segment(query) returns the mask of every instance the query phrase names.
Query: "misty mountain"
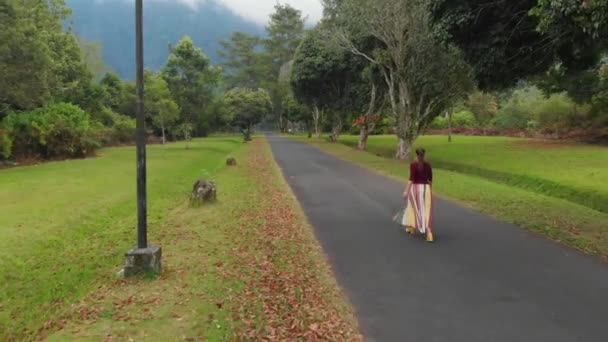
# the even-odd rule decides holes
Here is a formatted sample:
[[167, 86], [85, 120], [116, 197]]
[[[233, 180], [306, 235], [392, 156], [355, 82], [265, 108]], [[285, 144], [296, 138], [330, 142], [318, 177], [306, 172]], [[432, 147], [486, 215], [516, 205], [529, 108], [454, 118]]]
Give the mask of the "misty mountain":
[[[215, 63], [219, 62], [217, 52], [220, 48], [218, 39], [226, 39], [234, 32], [238, 31], [259, 35], [265, 35], [263, 27], [240, 17], [218, 4], [208, 1], [197, 10], [169, 2], [144, 1], [144, 60], [146, 68], [158, 70], [165, 64], [168, 54], [168, 45], [177, 43], [184, 35], [189, 35], [197, 46], [201, 47], [207, 56]], [[73, 12], [71, 22], [74, 32], [89, 41], [101, 43], [103, 48], [102, 55], [106, 64], [122, 78], [132, 80], [135, 74], [135, 64], [134, 1], [116, 0], [95, 1], [91, 0], [67, 0], [66, 2]]]

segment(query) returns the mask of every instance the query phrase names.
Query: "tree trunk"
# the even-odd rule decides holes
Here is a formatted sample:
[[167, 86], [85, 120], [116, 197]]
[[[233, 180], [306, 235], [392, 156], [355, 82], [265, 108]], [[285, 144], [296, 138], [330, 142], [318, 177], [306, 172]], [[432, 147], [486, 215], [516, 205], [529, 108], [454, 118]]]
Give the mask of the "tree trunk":
[[399, 141], [396, 154], [396, 158], [402, 160], [410, 160], [414, 141], [415, 141], [418, 135], [418, 126], [410, 117], [406, 115], [402, 115], [399, 119], [397, 123], [397, 134]]
[[448, 142], [452, 142], [452, 112], [451, 110], [447, 112], [448, 120]]
[[329, 141], [334, 142], [334, 143], [338, 141], [341, 133], [342, 125], [343, 125], [342, 120], [339, 114], [334, 114], [334, 118], [332, 128], [332, 133]]
[[322, 114], [319, 108], [315, 105], [313, 109], [313, 116], [315, 131], [316, 137], [319, 138], [321, 137], [321, 133], [320, 122], [321, 116]]
[[165, 131], [164, 125], [161, 120], [161, 124], [162, 138], [162, 143], [164, 146], [166, 142]]
[[372, 81], [372, 86], [369, 106], [366, 114], [364, 122], [361, 127], [359, 140], [357, 148], [360, 150], [367, 150], [367, 143], [369, 135], [372, 132], [373, 128], [370, 128], [370, 122], [369, 124], [370, 116], [374, 114], [375, 109], [377, 90], [376, 86]]
[[409, 160], [411, 156], [412, 146], [413, 141], [407, 141], [407, 139], [399, 138], [398, 146], [397, 149], [396, 158], [400, 160]]
[[360, 132], [359, 141], [357, 147], [358, 149], [363, 151], [367, 149], [367, 143], [369, 135], [369, 132], [367, 127], [366, 126], [368, 125], [362, 125], [361, 129], [360, 127]]
[[243, 129], [242, 128], [242, 132], [244, 137], [244, 142], [248, 142], [252, 140], [251, 137], [251, 127], [249, 126]]
[[312, 123], [311, 125], [310, 121], [306, 121], [306, 127], [308, 134], [308, 139], [312, 138]]

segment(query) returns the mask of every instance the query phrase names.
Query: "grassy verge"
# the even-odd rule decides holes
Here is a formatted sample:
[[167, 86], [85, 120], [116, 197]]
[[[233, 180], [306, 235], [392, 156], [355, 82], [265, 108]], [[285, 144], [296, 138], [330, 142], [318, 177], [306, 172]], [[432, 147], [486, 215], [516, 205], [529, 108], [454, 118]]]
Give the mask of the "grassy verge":
[[109, 279], [98, 289], [90, 293], [67, 313], [55, 317], [44, 334], [52, 341], [87, 340], [207, 340], [211, 341], [246, 340], [360, 340], [354, 317], [333, 278], [313, 234], [273, 159], [269, 148], [263, 139], [257, 139], [235, 154], [239, 165], [222, 169], [214, 178], [218, 186], [218, 202], [198, 208], [190, 208], [184, 199], [169, 213], [161, 228], [155, 231], [152, 240], [163, 245], [165, 271], [158, 279], [126, 281]]
[[[590, 254], [597, 255], [605, 259], [608, 257], [608, 214], [560, 199], [533, 192], [473, 176], [440, 169], [435, 169], [434, 191], [438, 194], [505, 221], [513, 223]], [[323, 141], [306, 139], [297, 137], [328, 153], [349, 161], [365, 166], [382, 174], [390, 176], [405, 182], [409, 168], [402, 162], [378, 156], [373, 153], [359, 151], [341, 144], [334, 144]]]
[[[429, 151], [434, 167], [480, 177], [486, 179], [577, 203], [608, 214], [608, 172], [604, 172], [608, 167], [608, 148], [604, 147], [553, 141], [499, 137], [481, 137], [455, 136], [453, 142], [449, 143], [446, 136], [423, 136], [418, 139], [417, 145], [423, 146]], [[371, 136], [369, 142], [369, 151], [384, 157], [392, 158], [397, 142], [395, 136]], [[342, 136], [340, 142], [350, 146], [356, 146], [358, 136]]]
[[[0, 171], [0, 275], [0, 340], [23, 340], [33, 338], [47, 319], [67, 310], [72, 303], [101, 284], [110, 281], [122, 263], [124, 252], [135, 243], [135, 153], [132, 147], [103, 149], [99, 158], [49, 163]], [[195, 141], [187, 151], [183, 144], [153, 145], [148, 148], [149, 229], [151, 240], [155, 241], [164, 224], [171, 209], [182, 203], [194, 179], [209, 177], [224, 165], [226, 155], [242, 147], [239, 139], [217, 139]]]

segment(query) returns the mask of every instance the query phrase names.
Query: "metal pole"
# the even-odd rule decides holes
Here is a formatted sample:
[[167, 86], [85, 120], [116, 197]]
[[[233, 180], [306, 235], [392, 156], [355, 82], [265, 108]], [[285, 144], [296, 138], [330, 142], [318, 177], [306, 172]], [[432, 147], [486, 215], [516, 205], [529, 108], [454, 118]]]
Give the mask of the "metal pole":
[[137, 71], [136, 76], [137, 96], [136, 119], [136, 134], [137, 156], [137, 200], [138, 222], [138, 248], [147, 248], [147, 210], [146, 187], [146, 140], [144, 109], [144, 89], [143, 76], [144, 72], [143, 55], [143, 9], [142, 0], [136, 0], [136, 59]]

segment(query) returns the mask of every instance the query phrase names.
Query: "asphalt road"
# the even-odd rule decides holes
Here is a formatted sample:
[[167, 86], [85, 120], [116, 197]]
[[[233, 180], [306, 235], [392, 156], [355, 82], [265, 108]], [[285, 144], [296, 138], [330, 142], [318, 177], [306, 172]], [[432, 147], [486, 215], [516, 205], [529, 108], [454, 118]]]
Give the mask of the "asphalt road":
[[402, 184], [326, 154], [306, 144], [284, 138], [269, 136], [274, 155], [307, 215], [343, 289], [354, 306], [363, 333], [367, 341], [447, 341], [451, 342], [496, 341], [563, 341], [608, 342], [608, 266], [594, 258], [583, 255], [512, 225], [500, 222], [447, 201], [435, 199], [434, 227], [438, 240], [432, 244], [409, 236], [391, 221], [392, 216], [401, 204]]

